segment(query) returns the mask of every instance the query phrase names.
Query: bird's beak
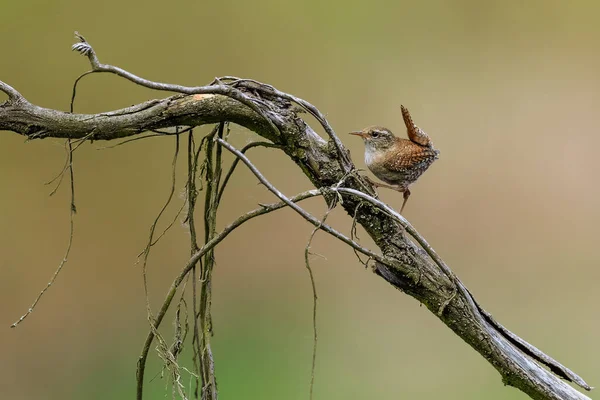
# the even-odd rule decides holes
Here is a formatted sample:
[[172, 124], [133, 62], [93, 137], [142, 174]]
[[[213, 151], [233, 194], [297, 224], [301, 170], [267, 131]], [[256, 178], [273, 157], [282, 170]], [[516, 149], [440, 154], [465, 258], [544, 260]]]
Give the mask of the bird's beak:
[[359, 136], [363, 138], [366, 138], [367, 134], [362, 131], [353, 131], [355, 132], [351, 132], [348, 134]]

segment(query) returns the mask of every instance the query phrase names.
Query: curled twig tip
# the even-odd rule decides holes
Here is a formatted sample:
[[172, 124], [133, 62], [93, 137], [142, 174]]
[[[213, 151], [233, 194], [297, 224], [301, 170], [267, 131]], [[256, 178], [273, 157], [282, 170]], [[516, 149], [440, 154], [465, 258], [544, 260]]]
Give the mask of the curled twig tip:
[[94, 53], [93, 49], [86, 39], [76, 31], [75, 32], [75, 36], [80, 42], [72, 45], [72, 51], [76, 51], [80, 53], [80, 54], [88, 57]]
[[92, 52], [92, 49], [90, 45], [86, 42], [82, 43], [77, 43], [73, 45], [72, 46], [72, 50], [78, 52], [82, 55], [87, 56]]
[[81, 41], [80, 42], [86, 43], [87, 42], [85, 38], [77, 31], [75, 31], [74, 34], [77, 39]]

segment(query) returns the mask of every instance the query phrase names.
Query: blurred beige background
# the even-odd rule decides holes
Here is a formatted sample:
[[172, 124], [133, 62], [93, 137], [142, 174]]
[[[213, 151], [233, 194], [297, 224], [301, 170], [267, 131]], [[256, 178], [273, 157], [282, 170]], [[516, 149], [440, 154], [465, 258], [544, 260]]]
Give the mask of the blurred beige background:
[[[399, 107], [404, 103], [441, 151], [441, 158], [416, 184], [405, 214], [459, 275], [482, 304], [506, 326], [580, 374], [593, 386], [600, 385], [599, 255], [597, 246], [600, 215], [598, 110], [600, 106], [600, 3], [593, 1], [410, 1], [253, 2], [217, 1], [127, 2], [107, 0], [99, 3], [67, 1], [2, 2], [0, 77], [38, 105], [67, 110], [74, 78], [88, 69], [87, 61], [70, 51], [75, 29], [88, 38], [103, 62], [115, 64], [150, 79], [190, 85], [206, 84], [216, 76], [234, 75], [262, 80], [312, 102], [323, 111], [352, 152], [357, 166], [364, 168], [361, 141], [343, 134], [376, 123], [403, 133]], [[97, 151], [104, 143], [83, 146], [76, 155], [77, 205], [76, 234], [69, 264], [33, 314], [16, 330], [9, 329], [46, 283], [63, 255], [68, 236], [68, 186], [50, 198], [45, 183], [61, 169], [64, 158], [63, 143], [53, 139], [26, 143], [21, 136], [3, 131], [0, 149], [0, 356], [0, 397], [8, 399], [133, 399], [135, 364], [147, 330], [140, 267], [133, 265], [145, 242], [149, 226], [168, 195], [172, 138], [139, 141], [110, 150]], [[328, 258], [313, 260], [319, 293], [319, 348], [314, 399], [397, 398], [436, 399], [525, 399], [516, 389], [504, 387], [497, 372], [423, 307], [362, 268], [348, 248], [319, 233], [312, 249]], [[289, 209], [249, 223], [231, 236], [218, 248], [214, 287], [215, 354], [222, 399], [307, 399], [311, 351], [311, 291], [301, 256], [311, 228]], [[108, 74], [85, 78], [80, 87], [76, 112], [102, 112], [167, 95], [145, 90]], [[149, 266], [152, 304], [156, 308], [188, 255], [186, 230], [179, 223], [156, 248]], [[274, 199], [241, 167], [225, 196], [219, 226], [261, 203]], [[269, 179], [290, 196], [311, 186], [295, 165], [276, 151], [259, 149], [249, 154]], [[171, 393], [153, 354], [146, 398], [161, 399]], [[347, 233], [350, 219], [338, 210], [329, 221]], [[235, 126], [233, 142], [239, 146], [257, 137]], [[402, 202], [397, 193], [382, 191], [383, 198], [397, 209]], [[318, 199], [306, 204], [314, 213], [323, 213], [324, 205]]]

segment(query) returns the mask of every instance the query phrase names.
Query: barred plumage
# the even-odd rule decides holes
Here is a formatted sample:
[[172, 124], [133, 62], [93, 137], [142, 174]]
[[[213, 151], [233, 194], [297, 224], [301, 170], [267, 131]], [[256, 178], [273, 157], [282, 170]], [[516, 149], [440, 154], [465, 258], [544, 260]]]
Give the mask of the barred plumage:
[[377, 186], [388, 187], [404, 193], [404, 201], [401, 212], [410, 194], [409, 186], [419, 178], [438, 157], [439, 151], [434, 148], [430, 138], [425, 132], [414, 124], [408, 110], [402, 105], [403, 117], [410, 140], [399, 138], [386, 128], [375, 126], [369, 127], [357, 132], [351, 133], [362, 137], [365, 143], [365, 163], [374, 175], [391, 186], [373, 183]]

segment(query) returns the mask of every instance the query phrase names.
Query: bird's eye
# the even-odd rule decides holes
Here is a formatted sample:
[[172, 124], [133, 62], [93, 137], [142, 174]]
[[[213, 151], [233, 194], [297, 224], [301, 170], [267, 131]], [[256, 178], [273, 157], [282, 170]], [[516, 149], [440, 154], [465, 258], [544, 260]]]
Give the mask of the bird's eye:
[[374, 131], [373, 133], [372, 131], [371, 137], [375, 138], [379, 137], [379, 133], [378, 131]]

